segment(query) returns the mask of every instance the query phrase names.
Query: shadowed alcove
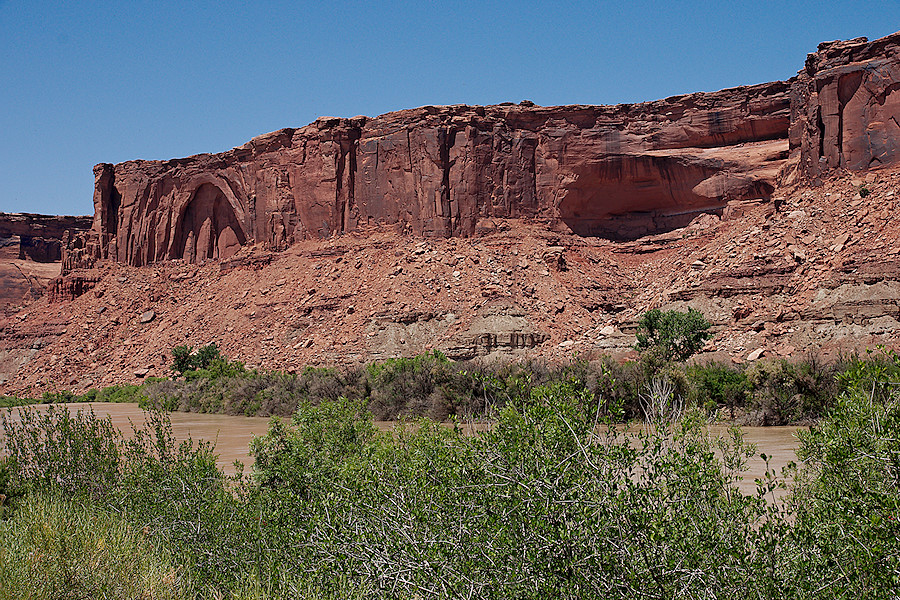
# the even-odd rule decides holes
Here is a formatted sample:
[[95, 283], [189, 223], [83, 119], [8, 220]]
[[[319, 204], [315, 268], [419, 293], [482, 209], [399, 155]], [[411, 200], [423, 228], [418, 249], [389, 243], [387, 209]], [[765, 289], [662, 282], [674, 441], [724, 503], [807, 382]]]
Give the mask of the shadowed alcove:
[[196, 263], [204, 260], [226, 258], [234, 254], [246, 241], [246, 236], [229, 201], [221, 190], [213, 184], [205, 183], [196, 190], [181, 215], [176, 228], [175, 241], [176, 256], [180, 256], [187, 262]]

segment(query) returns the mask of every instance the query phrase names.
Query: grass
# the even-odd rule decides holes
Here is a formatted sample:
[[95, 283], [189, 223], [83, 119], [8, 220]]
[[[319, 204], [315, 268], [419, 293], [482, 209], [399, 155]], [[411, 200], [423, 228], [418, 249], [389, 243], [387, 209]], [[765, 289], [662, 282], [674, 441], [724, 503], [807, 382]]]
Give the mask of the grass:
[[120, 517], [106, 512], [94, 506], [49, 495], [31, 494], [10, 519], [0, 522], [0, 600], [43, 600], [69, 598], [141, 599], [173, 600], [191, 597], [191, 591], [183, 573], [171, 556], [152, 542], [140, 531]]

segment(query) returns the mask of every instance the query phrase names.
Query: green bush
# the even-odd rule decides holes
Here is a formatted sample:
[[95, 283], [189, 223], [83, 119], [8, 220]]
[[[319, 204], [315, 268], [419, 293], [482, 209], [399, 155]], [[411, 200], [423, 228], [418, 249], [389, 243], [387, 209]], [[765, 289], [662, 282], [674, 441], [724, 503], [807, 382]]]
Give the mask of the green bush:
[[22, 398], [10, 396], [0, 396], [0, 409], [5, 408], [10, 408], [29, 405], [37, 402], [38, 401], [30, 398]]
[[799, 435], [801, 443], [797, 456], [803, 461], [798, 485], [792, 494], [797, 517], [792, 548], [798, 570], [804, 572], [809, 581], [805, 590], [812, 594], [816, 579], [840, 590], [844, 597], [889, 597], [900, 588], [900, 442], [900, 360], [894, 352], [882, 352], [877, 361], [855, 361], [843, 375], [846, 390], [819, 423]]
[[735, 408], [744, 406], [747, 402], [751, 388], [750, 382], [746, 374], [736, 368], [716, 363], [709, 363], [702, 365], [692, 365], [687, 370], [687, 375], [692, 384], [695, 403], [710, 413], [721, 407], [727, 407], [730, 411], [730, 418], [735, 419]]
[[663, 361], [685, 361], [702, 348], [704, 344], [712, 335], [709, 331], [710, 324], [698, 310], [689, 308], [686, 313], [653, 309], [644, 313], [638, 323], [636, 349]]
[[211, 343], [196, 350], [187, 345], [175, 346], [172, 351], [173, 359], [170, 369], [176, 377], [198, 378], [199, 377], [210, 378], [239, 376], [247, 373], [243, 363], [236, 361], [229, 361], [219, 350], [215, 344]]
[[0, 412], [0, 421], [4, 434], [5, 454], [16, 464], [11, 485], [41, 490], [58, 489], [69, 494], [84, 493], [91, 497], [103, 497], [117, 486], [121, 434], [112, 424], [110, 417], [100, 418], [91, 411], [79, 411], [73, 416], [65, 406], [60, 407], [51, 404], [44, 410], [20, 409], [18, 423]]
[[445, 420], [449, 415], [464, 412], [471, 408], [475, 382], [437, 350], [410, 358], [397, 358], [378, 363], [372, 363], [367, 366], [367, 385], [369, 392], [370, 408], [379, 420], [390, 420], [401, 417], [428, 416], [437, 420]]
[[[771, 474], [758, 482], [759, 493], [745, 497], [734, 485], [744, 463], [753, 453], [736, 429], [718, 441], [705, 433], [705, 416], [688, 408], [678, 420], [659, 421], [635, 431], [617, 427], [621, 414], [601, 393], [623, 374], [616, 367], [579, 361], [559, 367], [516, 364], [468, 376], [484, 383], [493, 423], [477, 434], [425, 420], [404, 423], [392, 433], [379, 431], [365, 397], [300, 402], [290, 423], [274, 419], [267, 434], [252, 442], [256, 463], [250, 477], [226, 478], [217, 468], [211, 446], [175, 440], [165, 414], [153, 413], [128, 442], [88, 412], [73, 416], [54, 405], [43, 415], [5, 423], [8, 483], [26, 493], [10, 519], [0, 524], [0, 589], [22, 590], [22, 567], [41, 554], [53, 558], [34, 573], [50, 586], [68, 576], [75, 591], [136, 580], [127, 566], [145, 562], [160, 581], [178, 564], [178, 590], [205, 597], [446, 598], [735, 598], [890, 597], [899, 584], [900, 445], [900, 359], [885, 352], [876, 359], [852, 361], [841, 377], [845, 390], [823, 420], [802, 439], [799, 485], [785, 502], [764, 500], [778, 483]], [[48, 523], [59, 545], [35, 546], [24, 523], [29, 504], [57, 498], [64, 494], [63, 512], [74, 519], [60, 522], [46, 512], [32, 523]], [[727, 391], [735, 378], [708, 365], [686, 370], [716, 393]], [[105, 523], [139, 534], [134, 545], [116, 545]], [[311, 376], [332, 394], [336, 375], [322, 372]], [[82, 573], [72, 566], [86, 561], [104, 573]], [[118, 550], [114, 555], [98, 555], [99, 539]], [[434, 357], [420, 361], [419, 369], [447, 363]], [[392, 363], [402, 380], [414, 367]], [[303, 376], [284, 377], [294, 386]], [[178, 385], [215, 383], [205, 379]]]
[[780, 425], [813, 420], [821, 416], [834, 400], [843, 386], [839, 374], [846, 367], [841, 364], [826, 365], [813, 356], [804, 361], [790, 362], [785, 359], [765, 360], [757, 361], [747, 369], [746, 376], [751, 388], [752, 400], [750, 404], [752, 425]]

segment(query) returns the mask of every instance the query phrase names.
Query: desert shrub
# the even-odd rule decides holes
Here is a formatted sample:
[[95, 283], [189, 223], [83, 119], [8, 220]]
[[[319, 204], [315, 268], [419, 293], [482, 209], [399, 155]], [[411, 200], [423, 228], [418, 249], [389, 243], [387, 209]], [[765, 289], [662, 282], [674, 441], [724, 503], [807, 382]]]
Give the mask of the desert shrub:
[[44, 392], [42, 395], [41, 402], [46, 404], [55, 403], [68, 403], [77, 401], [77, 397], [72, 391], [66, 390], [51, 392]]
[[710, 324], [698, 310], [690, 308], [686, 313], [653, 309], [644, 313], [638, 323], [636, 349], [659, 360], [666, 361], [685, 361], [702, 348], [707, 339], [711, 338]]
[[101, 388], [91, 388], [75, 400], [79, 402], [98, 402], [121, 403], [139, 403], [144, 396], [143, 389], [141, 385], [126, 385], [118, 385]]
[[5, 414], [0, 413], [0, 420], [4, 433], [5, 454], [17, 465], [13, 474], [13, 485], [38, 489], [58, 489], [69, 494], [81, 493], [94, 497], [103, 496], [115, 488], [118, 477], [121, 436], [109, 417], [99, 418], [91, 411], [79, 411], [73, 415], [64, 407], [51, 405], [44, 410], [19, 409], [19, 422], [13, 421]]
[[731, 366], [720, 363], [709, 362], [705, 364], [696, 364], [687, 368], [687, 376], [691, 384], [694, 404], [711, 413], [720, 407], [727, 407], [730, 411], [730, 418], [735, 419], [734, 409], [743, 406], [747, 403], [751, 386], [750, 381], [745, 373]]
[[384, 420], [423, 415], [439, 420], [445, 419], [448, 415], [457, 413], [472, 405], [475, 387], [474, 383], [467, 373], [460, 370], [440, 352], [434, 351], [410, 358], [397, 358], [378, 363], [372, 363], [367, 366], [367, 386], [369, 390], [369, 406], [377, 419]]
[[170, 369], [175, 377], [200, 378], [232, 377], [245, 374], [247, 370], [240, 361], [229, 361], [219, 350], [216, 345], [212, 343], [194, 350], [188, 345], [175, 346], [172, 351], [173, 359]]
[[900, 392], [900, 358], [894, 352], [883, 352], [873, 361], [853, 361], [842, 377], [846, 387], [823, 418], [807, 432], [800, 432], [799, 458], [803, 461], [798, 485], [792, 494], [797, 519], [791, 549], [793, 570], [804, 574], [799, 590], [814, 593], [817, 580], [840, 592], [842, 597], [888, 597], [900, 587], [900, 486]]
[[0, 458], [0, 520], [7, 518], [9, 514], [15, 507], [18, 501], [24, 494], [24, 489], [20, 483], [17, 485], [14, 479], [18, 469], [15, 460], [8, 458]]
[[840, 364], [827, 364], [811, 355], [805, 361], [791, 362], [785, 359], [765, 360], [757, 361], [746, 370], [747, 379], [751, 388], [751, 424], [760, 425], [780, 425], [814, 420], [823, 414], [827, 407], [832, 403], [843, 386], [837, 374], [846, 367]]
[[175, 440], [167, 417], [161, 413], [147, 413], [145, 426], [135, 426], [130, 439], [124, 439], [109, 421], [81, 411], [72, 416], [66, 409], [51, 405], [46, 411], [25, 410], [17, 423], [2, 417], [7, 452], [15, 463], [10, 483], [25, 489], [29, 495], [62, 495], [68, 499], [90, 501], [92, 505], [125, 515], [143, 529], [144, 535], [173, 551], [198, 584], [235, 585], [235, 579], [248, 575], [240, 564], [258, 548], [250, 537], [252, 504], [239, 503], [239, 479], [230, 482], [216, 466], [213, 449], [209, 443]]
[[11, 408], [20, 406], [24, 406], [38, 402], [31, 398], [22, 398], [11, 396], [0, 396], [0, 408]]
[[[754, 552], [759, 520], [768, 514], [765, 503], [736, 493], [728, 470], [714, 456], [712, 443], [693, 420], [674, 430], [647, 431], [632, 443], [598, 416], [597, 399], [574, 379], [537, 386], [495, 411], [496, 425], [478, 435], [463, 435], [460, 430], [424, 421], [401, 428], [395, 435], [380, 434], [362, 403], [347, 400], [302, 406], [290, 425], [274, 421], [268, 434], [254, 442], [255, 477], [264, 491], [260, 498], [277, 564], [293, 577], [304, 564], [306, 577], [327, 596], [337, 595], [333, 581], [370, 586], [369, 597], [412, 597], [419, 593], [435, 597], [528, 598], [563, 597], [657, 597], [702, 595], [712, 590], [726, 598], [746, 591], [762, 570], [762, 557]], [[748, 450], [738, 443], [728, 446], [728, 456], [744, 458]]]

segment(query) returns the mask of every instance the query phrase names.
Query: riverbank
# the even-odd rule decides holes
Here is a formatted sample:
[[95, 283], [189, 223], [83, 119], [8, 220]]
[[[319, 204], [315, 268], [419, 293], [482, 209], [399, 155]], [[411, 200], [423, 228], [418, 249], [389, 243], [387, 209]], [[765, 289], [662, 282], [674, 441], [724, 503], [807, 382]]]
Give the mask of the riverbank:
[[579, 358], [556, 364], [535, 361], [515, 362], [452, 362], [436, 351], [411, 358], [395, 358], [351, 369], [307, 368], [297, 373], [252, 370], [221, 355], [213, 345], [194, 350], [185, 346], [176, 348], [170, 378], [150, 378], [142, 384], [93, 389], [79, 396], [69, 392], [46, 393], [39, 399], [0, 397], [0, 407], [32, 403], [85, 402], [132, 402], [169, 411], [252, 416], [290, 416], [304, 403], [316, 404], [344, 397], [364, 402], [377, 420], [389, 421], [425, 417], [438, 421], [491, 419], [493, 412], [542, 385], [570, 383], [594, 397], [603, 416], [622, 422], [647, 419], [647, 411], [660, 395], [684, 408], [697, 407], [709, 420], [746, 426], [807, 425], [814, 423], [846, 388], [846, 374], [862, 365], [889, 371], [893, 362], [889, 353], [877, 352], [826, 363], [814, 357], [796, 361], [764, 359], [744, 367], [711, 362], [701, 364], [655, 360], [651, 357], [620, 363], [603, 356], [592, 361]]
[[[766, 474], [749, 494], [735, 486], [743, 465], [754, 453], [738, 430], [717, 441], [704, 430], [705, 417], [691, 408], [677, 419], [649, 424], [632, 437], [597, 412], [596, 399], [574, 382], [539, 385], [497, 410], [495, 425], [476, 436], [428, 422], [389, 433], [378, 428], [364, 403], [348, 399], [301, 405], [290, 421], [273, 420], [266, 434], [251, 443], [252, 476], [228, 477], [217, 467], [209, 445], [179, 442], [167, 415], [150, 413], [147, 424], [126, 441], [109, 422], [87, 412], [76, 418], [52, 405], [4, 431], [10, 460], [3, 463], [9, 523], [0, 536], [0, 555], [17, 544], [31, 551], [18, 520], [35, 503], [55, 493], [77, 503], [74, 512], [115, 514], [161, 549], [181, 568], [187, 591], [180, 597], [319, 598], [361, 597], [600, 598], [669, 597], [884, 597], [900, 580], [897, 510], [900, 505], [891, 460], [900, 450], [896, 428], [900, 415], [892, 384], [900, 380], [865, 366], [849, 376], [846, 390], [813, 430], [800, 435], [799, 470], [785, 481]], [[61, 544], [96, 544], [68, 538], [63, 530]], [[769, 499], [783, 484], [788, 495]]]

